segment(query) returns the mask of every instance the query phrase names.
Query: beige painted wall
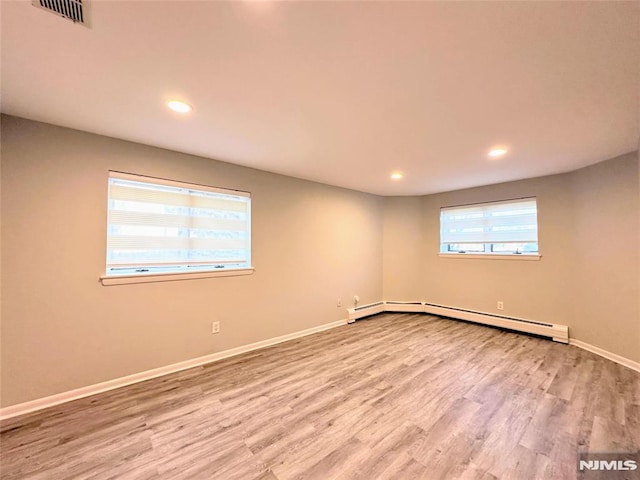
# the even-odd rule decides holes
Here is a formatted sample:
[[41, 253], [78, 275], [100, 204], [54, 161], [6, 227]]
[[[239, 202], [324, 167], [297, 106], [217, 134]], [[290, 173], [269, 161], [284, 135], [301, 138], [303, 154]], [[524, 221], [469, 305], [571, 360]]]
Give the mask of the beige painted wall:
[[422, 299], [424, 269], [421, 265], [424, 244], [422, 219], [421, 215], [423, 202], [421, 197], [387, 197], [384, 202], [383, 241], [383, 286], [384, 300], [401, 301], [418, 301]]
[[[638, 217], [640, 211], [637, 154], [632, 153], [575, 172], [420, 197], [423, 205], [416, 209], [415, 198], [386, 198], [384, 209], [384, 298], [390, 300], [413, 299], [485, 312], [569, 325], [570, 336], [633, 360], [640, 361], [640, 331], [638, 259], [640, 248]], [[450, 258], [439, 257], [439, 209], [444, 206], [492, 201], [536, 195], [538, 202], [540, 261]], [[412, 239], [405, 238], [400, 229], [409, 224], [415, 225], [408, 232]], [[505, 311], [497, 311], [497, 300], [504, 301]], [[406, 282], [395, 282], [399, 278], [412, 279]]]
[[[2, 406], [6, 406], [216, 352], [346, 318], [346, 310], [335, 306], [339, 297], [347, 307], [353, 295], [359, 295], [362, 304], [382, 299], [382, 198], [55, 126], [2, 116]], [[105, 254], [107, 175], [109, 169], [251, 191], [252, 195], [253, 263], [257, 271], [251, 276], [103, 287], [97, 280], [104, 270]], [[221, 320], [221, 334], [210, 334], [212, 320]]]
[[[347, 307], [352, 296], [358, 294], [362, 304], [380, 300], [419, 300], [496, 313], [496, 300], [504, 301], [506, 315], [568, 324], [571, 336], [640, 362], [639, 273], [639, 159], [632, 154], [571, 173], [421, 197], [377, 197], [197, 157], [16, 118], [2, 116], [1, 206], [2, 210], [1, 263], [2, 304], [1, 313], [2, 406], [7, 406], [342, 319], [347, 315], [335, 305], [339, 297]], [[107, 169], [112, 169], [252, 191], [254, 276], [104, 287], [98, 281], [105, 264]], [[440, 206], [538, 196], [541, 261], [450, 259], [438, 257]], [[626, 237], [623, 249], [612, 233], [602, 233], [603, 223], [610, 231], [619, 227]], [[222, 333], [212, 336], [209, 330], [214, 319], [222, 322]]]
[[638, 258], [640, 251], [638, 165], [636, 155], [631, 154], [608, 162], [604, 162], [573, 172], [571, 177], [573, 194], [576, 232], [575, 254], [577, 258], [575, 275], [576, 293], [574, 300], [574, 319], [572, 333], [577, 339], [640, 362], [640, 306]]
[[[567, 253], [571, 248], [572, 230], [568, 221], [571, 216], [571, 198], [567, 175], [557, 175], [423, 197], [423, 221], [425, 238], [423, 256], [426, 262], [423, 295], [425, 300], [434, 303], [528, 319], [565, 324], [570, 324], [572, 312], [570, 298], [572, 294], [571, 273], [572, 262]], [[439, 216], [441, 207], [524, 197], [537, 196], [538, 208], [539, 246], [542, 257], [540, 261], [454, 258], [439, 257]], [[497, 301], [504, 301], [504, 311], [497, 311]]]

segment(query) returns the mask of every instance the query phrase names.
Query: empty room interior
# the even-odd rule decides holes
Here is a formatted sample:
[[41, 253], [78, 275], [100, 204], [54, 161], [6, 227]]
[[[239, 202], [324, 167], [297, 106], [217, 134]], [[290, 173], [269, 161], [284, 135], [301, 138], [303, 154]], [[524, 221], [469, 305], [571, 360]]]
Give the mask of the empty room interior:
[[598, 479], [602, 468], [631, 480], [640, 467], [640, 2], [398, 2], [158, 1], [1, 1], [1, 156], [0, 479], [212, 479], [233, 480], [348, 479]]

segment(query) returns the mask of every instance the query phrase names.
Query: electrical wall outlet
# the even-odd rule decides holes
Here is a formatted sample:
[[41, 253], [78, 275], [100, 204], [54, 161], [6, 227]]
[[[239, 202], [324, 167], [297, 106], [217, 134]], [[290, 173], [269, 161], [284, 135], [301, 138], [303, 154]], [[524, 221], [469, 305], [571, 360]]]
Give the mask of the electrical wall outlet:
[[497, 304], [497, 309], [500, 310], [504, 310], [504, 302], [502, 301], [498, 301]]
[[220, 322], [218, 321], [213, 321], [212, 324], [212, 332], [210, 333], [215, 334], [220, 333]]
[[342, 302], [341, 298], [338, 298], [336, 306], [338, 307], [338, 308], [342, 306]]
[[355, 295], [353, 298], [354, 307], [355, 306], [357, 306], [360, 300], [358, 295]]

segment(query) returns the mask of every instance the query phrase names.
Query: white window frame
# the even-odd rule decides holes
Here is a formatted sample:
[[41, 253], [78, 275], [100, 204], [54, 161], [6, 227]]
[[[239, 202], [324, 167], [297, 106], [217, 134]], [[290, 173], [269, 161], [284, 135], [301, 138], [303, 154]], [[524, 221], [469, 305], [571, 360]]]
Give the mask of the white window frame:
[[[537, 201], [536, 196], [516, 199], [445, 207], [440, 208], [440, 234], [439, 257], [450, 258], [516, 260], [537, 260], [541, 258], [539, 247], [537, 212]], [[534, 244], [538, 247], [537, 251], [495, 252], [494, 245], [509, 244]], [[482, 251], [447, 251], [450, 245], [462, 245], [476, 246]], [[510, 214], [504, 210], [516, 210], [520, 206], [529, 213], [511, 215], [511, 221], [505, 222], [504, 217], [500, 217], [499, 213]], [[467, 233], [459, 231], [465, 224], [469, 228]], [[506, 233], [511, 229], [505, 227], [514, 227], [513, 235]], [[532, 227], [532, 217], [535, 217], [535, 227]], [[454, 218], [450, 217], [461, 217], [460, 223]], [[533, 204], [534, 213], [531, 212]]]
[[[107, 255], [105, 272], [100, 278], [103, 285], [157, 282], [231, 276], [248, 275], [254, 272], [251, 262], [251, 194], [247, 192], [113, 171], [109, 171], [109, 189], [107, 211]], [[153, 237], [154, 246], [149, 248], [152, 259], [139, 257], [129, 261], [117, 250], [125, 250], [124, 256], [132, 253], [127, 248], [145, 250], [145, 238], [149, 241], [149, 233], [137, 234], [139, 229], [165, 227], [175, 230], [166, 237], [166, 230], [158, 237]], [[170, 261], [164, 256], [163, 248], [176, 249], [182, 253]], [[220, 254], [226, 248], [233, 248], [229, 252], [239, 255], [237, 259], [225, 260]], [[175, 206], [165, 203], [166, 198], [155, 201], [157, 195], [166, 195], [179, 201]], [[186, 238], [188, 247], [167, 247], [163, 242], [183, 242]], [[212, 255], [201, 261], [193, 259], [192, 252], [204, 253]], [[243, 247], [219, 247], [216, 242], [236, 242]], [[222, 223], [227, 228], [229, 222], [236, 223], [235, 228], [228, 231], [216, 228]], [[138, 208], [126, 209], [127, 201], [137, 202]], [[232, 210], [241, 211], [234, 219]], [[162, 206], [166, 207], [158, 213], [155, 209]], [[178, 212], [166, 212], [168, 207]], [[161, 242], [162, 248], [156, 246], [155, 242]], [[154, 213], [145, 212], [150, 207]], [[160, 218], [158, 226], [154, 217]], [[182, 230], [174, 238], [176, 230]], [[194, 248], [192, 241], [200, 246]], [[122, 241], [128, 246], [122, 248]], [[123, 224], [127, 231], [123, 234]]]

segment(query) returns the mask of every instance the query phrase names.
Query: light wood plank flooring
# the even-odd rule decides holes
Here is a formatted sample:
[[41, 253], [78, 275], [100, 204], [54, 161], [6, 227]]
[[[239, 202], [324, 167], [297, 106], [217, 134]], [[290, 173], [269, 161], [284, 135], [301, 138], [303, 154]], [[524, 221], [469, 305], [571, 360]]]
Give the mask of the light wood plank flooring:
[[575, 479], [577, 450], [631, 452], [640, 449], [640, 374], [578, 348], [541, 339], [427, 315], [385, 314], [366, 320], [215, 363], [62, 405], [4, 422], [1, 428], [1, 479], [221, 479], [225, 480], [354, 479]]

